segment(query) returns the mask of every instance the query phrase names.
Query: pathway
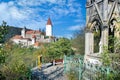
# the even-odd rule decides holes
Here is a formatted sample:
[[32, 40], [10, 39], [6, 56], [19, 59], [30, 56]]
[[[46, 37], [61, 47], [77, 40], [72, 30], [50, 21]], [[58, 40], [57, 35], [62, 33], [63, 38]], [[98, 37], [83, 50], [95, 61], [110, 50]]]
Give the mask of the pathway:
[[67, 80], [65, 76], [64, 75], [63, 71], [64, 67], [63, 69], [63, 64], [59, 65], [51, 66], [47, 66], [43, 65], [42, 68], [43, 69], [39, 69], [36, 67], [32, 69], [32, 80]]

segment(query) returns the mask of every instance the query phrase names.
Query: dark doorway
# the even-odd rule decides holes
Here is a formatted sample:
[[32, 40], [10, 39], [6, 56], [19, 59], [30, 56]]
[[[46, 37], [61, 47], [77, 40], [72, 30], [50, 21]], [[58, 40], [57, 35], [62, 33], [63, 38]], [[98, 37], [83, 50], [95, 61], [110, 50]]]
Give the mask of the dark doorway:
[[112, 53], [114, 53], [114, 32], [115, 30], [113, 24], [109, 26], [113, 26], [111, 27], [109, 27], [109, 31], [108, 44], [108, 50]]

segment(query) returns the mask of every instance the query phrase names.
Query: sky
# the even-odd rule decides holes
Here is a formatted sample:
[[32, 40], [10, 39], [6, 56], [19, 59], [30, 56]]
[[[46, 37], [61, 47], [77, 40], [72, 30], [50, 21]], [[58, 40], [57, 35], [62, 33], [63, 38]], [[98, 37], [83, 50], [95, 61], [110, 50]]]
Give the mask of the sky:
[[53, 26], [53, 35], [57, 37], [65, 37], [69, 38], [72, 37], [75, 31], [80, 29], [80, 28], [85, 26], [86, 17], [86, 13], [85, 6], [86, 0], [0, 0], [0, 23], [1, 25], [3, 20], [7, 22], [8, 25], [12, 26], [19, 27], [23, 28], [24, 26], [30, 29], [38, 30], [40, 29], [44, 29], [45, 31], [45, 27], [48, 19], [50, 16]]

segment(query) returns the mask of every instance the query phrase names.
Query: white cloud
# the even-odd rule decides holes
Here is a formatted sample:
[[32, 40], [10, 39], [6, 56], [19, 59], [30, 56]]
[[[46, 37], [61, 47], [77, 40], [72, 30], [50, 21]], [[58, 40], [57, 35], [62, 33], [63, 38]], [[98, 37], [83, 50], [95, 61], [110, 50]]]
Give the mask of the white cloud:
[[17, 4], [23, 6], [38, 6], [46, 3], [55, 4], [63, 4], [64, 1], [65, 3], [65, 0], [28, 0], [30, 1], [26, 0], [17, 0]]
[[[0, 21], [1, 23], [4, 19], [8, 24], [8, 25], [21, 27], [26, 26], [26, 27], [34, 29], [43, 28], [45, 27], [45, 20], [41, 19], [43, 18], [39, 16], [40, 15], [35, 13], [37, 13], [37, 9], [33, 9], [28, 7], [20, 8], [15, 5], [15, 2], [11, 1], [9, 2], [4, 3], [6, 2], [4, 2], [0, 3]], [[39, 20], [36, 20], [37, 19]]]
[[26, 26], [27, 28], [36, 30], [40, 29], [44, 29], [45, 27], [46, 21], [44, 20], [39, 21], [31, 20], [32, 21], [29, 20], [23, 24], [20, 24], [20, 26]]
[[[26, 0], [15, 0], [13, 1], [5, 2], [1, 2], [0, 5], [0, 22], [2, 22], [2, 20], [5, 20], [8, 24], [9, 25], [21, 27], [24, 27], [25, 26], [29, 28], [37, 29], [41, 27], [41, 28], [45, 28], [46, 21], [49, 16], [53, 18], [57, 19], [61, 17], [72, 15], [78, 16], [76, 15], [81, 15], [81, 10], [80, 6], [81, 6], [80, 4], [75, 2], [75, 0], [28, 0], [30, 1]], [[78, 29], [78, 26], [80, 25], [75, 25], [77, 26], [73, 26], [68, 30], [74, 30]]]
[[63, 36], [69, 39], [70, 39], [74, 36], [71, 34], [66, 34]]
[[1, 3], [0, 4], [0, 12], [1, 16], [0, 14], [1, 19], [5, 19], [4, 18], [7, 20], [16, 19], [14, 20], [23, 19], [27, 17], [27, 16], [21, 12], [24, 12], [22, 11], [18, 8], [16, 6], [15, 7], [13, 2], [3, 3], [5, 2]]
[[9, 12], [12, 18], [17, 20], [18, 19], [24, 19], [28, 17], [25, 15], [25, 14], [18, 10], [19, 9], [15, 7], [11, 7], [10, 9], [9, 7]]
[[63, 34], [65, 35], [60, 36], [62, 35], [55, 35], [59, 38], [60, 38], [64, 37], [70, 39], [73, 37], [73, 34]]
[[74, 31], [76, 30], [80, 30], [80, 28], [84, 26], [81, 25], [77, 25], [69, 27], [68, 31], [69, 30]]
[[[18, 5], [26, 7], [27, 7], [31, 6], [29, 7], [33, 6], [31, 7], [38, 6], [43, 6], [41, 7], [39, 7], [39, 12], [41, 10], [45, 12], [45, 13], [43, 14], [48, 16], [49, 15], [55, 17], [57, 16], [58, 18], [64, 16], [69, 15], [67, 14], [72, 15], [75, 13], [78, 15], [79, 13], [81, 15], [80, 11], [81, 13], [81, 6], [80, 8], [81, 5], [80, 4], [75, 2], [75, 0], [29, 0], [31, 1], [25, 0], [18, 0], [17, 4], [18, 2]], [[44, 6], [46, 8], [43, 9], [42, 7]], [[53, 5], [55, 6], [52, 6]], [[55, 13], [57, 14], [54, 14]]]

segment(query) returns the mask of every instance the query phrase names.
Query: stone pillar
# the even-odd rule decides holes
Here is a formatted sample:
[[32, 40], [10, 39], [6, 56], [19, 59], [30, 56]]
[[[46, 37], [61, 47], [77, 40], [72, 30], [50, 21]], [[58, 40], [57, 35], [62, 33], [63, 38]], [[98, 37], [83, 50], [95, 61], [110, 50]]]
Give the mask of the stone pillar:
[[84, 62], [87, 63], [89, 59], [89, 56], [87, 55], [93, 54], [94, 49], [93, 51], [94, 47], [94, 34], [91, 32], [89, 31], [85, 33], [85, 51]]
[[108, 27], [106, 26], [104, 27], [103, 27], [101, 39], [102, 41], [101, 40], [102, 44], [101, 42], [102, 46], [101, 53], [103, 52], [103, 48], [104, 46], [108, 47]]
[[90, 35], [89, 39], [90, 37], [90, 43], [89, 41], [90, 47], [90, 54], [93, 54], [94, 52], [94, 32], [93, 34], [91, 31]]
[[104, 0], [103, 3], [104, 1], [103, 6], [103, 21], [106, 22], [108, 18], [108, 0]]
[[92, 54], [93, 53], [93, 49], [94, 45], [93, 47], [94, 43], [94, 34], [91, 32], [86, 32], [85, 35], [85, 55]]

